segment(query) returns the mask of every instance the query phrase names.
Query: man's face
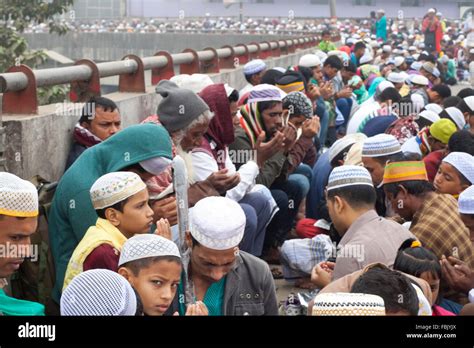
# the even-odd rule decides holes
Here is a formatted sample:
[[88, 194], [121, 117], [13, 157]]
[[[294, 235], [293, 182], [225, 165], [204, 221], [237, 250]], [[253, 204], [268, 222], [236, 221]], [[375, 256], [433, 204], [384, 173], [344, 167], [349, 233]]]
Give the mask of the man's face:
[[427, 93], [429, 97], [430, 102], [438, 104], [441, 104], [443, 100], [440, 95], [436, 92], [428, 88]]
[[328, 210], [329, 215], [336, 231], [341, 235], [345, 233], [347, 229], [345, 222], [345, 216], [341, 197], [336, 196], [329, 199], [326, 192], [326, 198]]
[[306, 117], [302, 115], [294, 115], [289, 118], [289, 122], [297, 129], [301, 128], [306, 119]]
[[342, 69], [341, 72], [341, 76], [344, 82], [346, 83], [350, 80], [351, 80], [355, 73], [345, 69]]
[[312, 68], [313, 73], [313, 77], [316, 81], [320, 82], [323, 81], [323, 72], [321, 66], [316, 66]]
[[113, 111], [106, 111], [101, 107], [96, 107], [95, 110], [95, 114], [90, 124], [84, 123], [82, 125], [101, 140], [105, 140], [116, 133], [121, 130], [121, 117], [117, 108]]
[[356, 57], [360, 58], [361, 57], [365, 54], [366, 48], [362, 48], [358, 49], [355, 53]]
[[434, 182], [434, 186], [438, 192], [447, 194], [456, 195], [460, 194], [466, 187], [462, 185], [459, 175], [459, 173], [453, 166], [446, 162], [442, 162], [435, 177]]
[[205, 121], [196, 125], [188, 130], [181, 141], [180, 145], [185, 152], [189, 152], [193, 149], [200, 146], [202, 142], [202, 138], [207, 131], [209, 126], [210, 121]]
[[160, 316], [164, 314], [170, 306], [176, 294], [180, 280], [182, 268], [181, 264], [175, 261], [171, 261], [164, 259], [150, 263], [148, 267], [141, 269], [136, 277], [131, 270], [125, 267], [120, 268], [119, 273], [126, 278], [139, 295], [143, 306], [144, 313], [149, 316]]
[[261, 79], [265, 73], [267, 71], [265, 70], [262, 71], [258, 73], [253, 75], [251, 79], [252, 83], [253, 86], [257, 85], [261, 83]]
[[5, 246], [5, 249], [12, 250], [12, 253], [8, 255], [0, 255], [0, 278], [5, 278], [11, 275], [18, 270], [25, 257], [34, 256], [29, 254], [29, 246], [31, 245], [30, 236], [37, 230], [37, 217], [19, 218], [1, 215], [0, 218], [0, 244]]
[[434, 276], [431, 272], [427, 271], [424, 272], [418, 277], [426, 281], [430, 286], [432, 294], [433, 303], [435, 303], [438, 297], [439, 292], [440, 280], [437, 276]]
[[232, 118], [233, 125], [234, 127], [234, 132], [240, 125], [240, 119], [238, 114], [239, 110], [237, 102], [231, 102], [230, 105], [230, 111]]
[[399, 190], [396, 195], [393, 195], [384, 188], [385, 193], [387, 199], [390, 203], [395, 212], [396, 213], [406, 220], [411, 220], [414, 214], [414, 213], [410, 207], [411, 207], [409, 196], [405, 190]]
[[473, 242], [474, 244], [474, 215], [470, 214], [471, 215], [465, 214], [460, 214], [461, 218], [461, 219], [466, 227], [468, 228], [470, 232], [470, 236], [471, 242]]
[[443, 150], [447, 147], [447, 144], [445, 144], [438, 140], [430, 136], [428, 139], [432, 151]]
[[267, 137], [270, 138], [279, 130], [282, 128], [282, 117], [283, 111], [281, 102], [276, 102], [274, 106], [263, 111], [262, 115], [267, 133]]
[[372, 178], [373, 184], [377, 187], [383, 181], [383, 177], [384, 171], [385, 166], [375, 159], [371, 157], [362, 157], [362, 161], [364, 166], [369, 172]]
[[217, 282], [227, 275], [234, 265], [239, 248], [237, 247], [225, 250], [218, 250], [210, 249], [202, 245], [197, 245], [192, 248], [191, 258], [192, 270], [193, 274], [197, 274], [200, 277], [212, 283]]
[[325, 74], [329, 80], [333, 79], [337, 74], [338, 70], [337, 68], [333, 67], [329, 64], [323, 67], [323, 69], [324, 74]]
[[328, 34], [326, 34], [322, 36], [322, 40], [325, 41], [330, 41], [330, 35]]

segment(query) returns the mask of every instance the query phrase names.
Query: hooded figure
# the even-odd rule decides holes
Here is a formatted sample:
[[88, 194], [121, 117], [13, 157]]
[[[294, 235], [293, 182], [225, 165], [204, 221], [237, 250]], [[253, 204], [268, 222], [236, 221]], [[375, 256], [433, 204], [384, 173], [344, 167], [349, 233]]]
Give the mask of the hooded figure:
[[[63, 176], [58, 184], [49, 215], [49, 232], [51, 248], [55, 264], [56, 274], [56, 281], [53, 293], [53, 299], [58, 303], [68, 262], [74, 250], [83, 237], [88, 228], [96, 223], [98, 217], [91, 202], [89, 190], [98, 178], [108, 173], [125, 170], [130, 166], [146, 163], [150, 164], [151, 159], [161, 160], [164, 165], [172, 159], [171, 152], [171, 141], [167, 131], [163, 127], [152, 124], [131, 126], [120, 132], [101, 143], [85, 151]], [[150, 170], [142, 170], [146, 173], [152, 170], [149, 165], [144, 165]]]

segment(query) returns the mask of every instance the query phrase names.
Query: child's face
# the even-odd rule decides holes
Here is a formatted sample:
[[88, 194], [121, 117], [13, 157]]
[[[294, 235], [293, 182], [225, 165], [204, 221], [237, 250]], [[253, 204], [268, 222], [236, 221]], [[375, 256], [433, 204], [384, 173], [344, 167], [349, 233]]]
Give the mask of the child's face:
[[297, 129], [301, 128], [301, 127], [306, 119], [303, 115], [295, 115], [290, 117], [289, 122]]
[[118, 223], [117, 227], [123, 234], [129, 238], [136, 234], [148, 233], [153, 222], [154, 213], [148, 203], [149, 196], [147, 189], [141, 191], [130, 197], [123, 207], [123, 212], [116, 211], [116, 219]]
[[426, 271], [426, 272], [421, 273], [420, 278], [426, 281], [430, 286], [432, 293], [432, 304], [436, 303], [435, 302], [438, 297], [439, 291], [440, 279], [436, 277], [430, 272]]
[[142, 302], [144, 313], [150, 316], [160, 316], [164, 314], [171, 304], [176, 294], [180, 280], [182, 265], [175, 261], [162, 260], [152, 263], [147, 267], [140, 270], [137, 276], [127, 269], [128, 277], [129, 282], [139, 295]]
[[456, 195], [460, 194], [465, 188], [462, 184], [459, 175], [458, 171], [451, 165], [447, 163], [442, 162], [435, 177], [434, 182], [434, 186], [438, 192], [447, 194]]

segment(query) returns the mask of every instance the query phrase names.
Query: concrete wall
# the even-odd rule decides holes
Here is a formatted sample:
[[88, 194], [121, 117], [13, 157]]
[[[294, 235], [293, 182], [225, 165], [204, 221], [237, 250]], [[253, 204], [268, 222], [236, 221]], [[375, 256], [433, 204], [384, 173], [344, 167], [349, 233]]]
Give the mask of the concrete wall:
[[[8, 171], [13, 173], [23, 178], [29, 178], [38, 174], [49, 180], [58, 180], [63, 173], [65, 164], [71, 143], [71, 136], [73, 128], [79, 117], [81, 107], [80, 103], [73, 109], [77, 112], [72, 112], [70, 104], [65, 106], [58, 104], [39, 107], [39, 115], [18, 116], [6, 115], [1, 115], [3, 123], [6, 128], [6, 155]], [[154, 90], [154, 86], [148, 86], [146, 94], [128, 93], [114, 93], [106, 95], [117, 103], [122, 116], [123, 128], [138, 123], [146, 117], [155, 113], [160, 99]], [[236, 69], [221, 70], [219, 74], [209, 74], [215, 83], [227, 83], [237, 89], [241, 89], [246, 83], [243, 74], [243, 66]], [[303, 54], [309, 53], [313, 50], [299, 50], [295, 53], [277, 58], [271, 58], [266, 60], [268, 67], [295, 65]]]
[[69, 33], [62, 36], [45, 33], [23, 35], [32, 49], [50, 49], [74, 60], [81, 59], [85, 57], [98, 61], [106, 61], [119, 60], [127, 54], [133, 53], [141, 57], [151, 56], [162, 49], [171, 53], [179, 53], [188, 48], [199, 50], [209, 47], [219, 48], [225, 45], [235, 45], [242, 43], [259, 42], [290, 38], [292, 36], [261, 35], [219, 34], [189, 34], [167, 33], [163, 34], [145, 33]]

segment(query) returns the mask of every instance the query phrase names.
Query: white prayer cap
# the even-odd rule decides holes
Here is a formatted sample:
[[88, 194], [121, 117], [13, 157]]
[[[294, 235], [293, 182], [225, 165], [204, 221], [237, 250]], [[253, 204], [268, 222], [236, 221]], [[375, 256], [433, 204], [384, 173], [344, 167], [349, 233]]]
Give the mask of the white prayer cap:
[[179, 250], [174, 242], [164, 237], [153, 234], [140, 234], [134, 236], [126, 241], [121, 250], [118, 266], [121, 266], [129, 262], [151, 257], [170, 256], [174, 256], [181, 258]]
[[445, 111], [450, 117], [454, 122], [459, 130], [463, 129], [466, 123], [465, 118], [462, 112], [458, 108], [454, 107], [449, 107], [445, 109]]
[[414, 46], [411, 46], [407, 49], [410, 51], [415, 51], [418, 49]]
[[378, 85], [376, 89], [377, 93], [378, 94], [382, 93], [385, 89], [389, 88], [393, 88], [395, 87], [392, 82], [385, 80]]
[[174, 82], [179, 88], [183, 88], [188, 89], [194, 92], [194, 93], [198, 93], [202, 91], [206, 87], [210, 85], [215, 84], [208, 75], [204, 74], [194, 74], [190, 75], [186, 74], [179, 74], [181, 75], [176, 75], [170, 78], [170, 81]]
[[226, 83], [225, 82], [224, 86], [226, 93], [227, 97], [229, 97], [236, 89], [230, 86]]
[[471, 113], [474, 113], [474, 96], [468, 96], [463, 99], [464, 101], [467, 105], [471, 111]]
[[436, 15], [436, 16], [441, 17], [442, 15], [442, 13], [441, 12], [437, 12]]
[[426, 86], [429, 84], [429, 80], [424, 76], [420, 75], [412, 75], [411, 79], [410, 79], [412, 84], [420, 85], [425, 86]]
[[410, 98], [414, 106], [415, 110], [422, 110], [425, 105], [424, 99], [423, 98], [420, 94], [416, 93], [412, 93], [414, 94], [411, 94]]
[[380, 47], [380, 44], [376, 41], [372, 41], [370, 44], [370, 45], [372, 48], [376, 48]]
[[419, 116], [428, 120], [432, 122], [433, 123], [439, 120], [440, 119], [439, 115], [435, 112], [430, 110], [425, 110], [421, 112], [420, 111]]
[[400, 73], [395, 72], [391, 72], [387, 77], [387, 80], [393, 83], [404, 83], [405, 79]]
[[474, 54], [474, 48], [471, 48], [469, 51], [470, 54]]
[[428, 13], [436, 13], [436, 10], [434, 8], [430, 8], [427, 12]]
[[286, 71], [286, 69], [282, 67], [275, 67], [271, 69], [276, 70], [280, 72], [285, 73]]
[[348, 38], [346, 41], [347, 44], [354, 44], [358, 41], [356, 39], [351, 37], [352, 38]]
[[126, 279], [117, 273], [106, 269], [93, 269], [82, 273], [76, 276], [62, 294], [60, 302], [61, 316], [135, 316], [137, 305], [137, 299], [134, 290]]
[[438, 104], [434, 103], [430, 103], [425, 106], [426, 111], [427, 110], [429, 110], [434, 112], [439, 115], [439, 113], [443, 111], [443, 108]]
[[[411, 56], [416, 60], [418, 59], [420, 55], [419, 53], [416, 53]], [[412, 63], [411, 66], [412, 68], [413, 64], [418, 63], [419, 62], [416, 61]], [[418, 69], [420, 68], [416, 69], [416, 70], [420, 70]], [[421, 67], [421, 64], [420, 65]]]
[[474, 184], [474, 157], [468, 153], [462, 152], [450, 152], [442, 161], [450, 164], [454, 167], [472, 184]]
[[256, 74], [266, 69], [267, 67], [264, 61], [260, 59], [254, 59], [244, 65], [244, 74], [247, 75], [251, 75]]
[[38, 195], [36, 187], [30, 182], [22, 179], [13, 174], [5, 172], [0, 172], [0, 214], [3, 215], [17, 217], [37, 217], [39, 212], [38, 203]]
[[364, 64], [369, 62], [373, 60], [373, 56], [369, 54], [364, 54], [360, 59], [360, 64]]
[[380, 9], [376, 12], [381, 13], [385, 13], [385, 10], [384, 9]]
[[361, 166], [349, 165], [341, 165], [343, 166], [336, 167], [332, 170], [328, 178], [327, 191], [335, 189], [349, 186], [360, 185], [367, 185], [373, 187], [373, 183], [370, 174], [367, 169]]
[[253, 86], [249, 94], [248, 101], [249, 105], [251, 103], [267, 101], [282, 101], [285, 96], [286, 98], [286, 93], [278, 87], [268, 84], [258, 84], [260, 85]]
[[246, 217], [244, 212], [238, 203], [228, 198], [222, 197], [208, 197], [199, 201], [193, 208], [190, 213], [190, 232], [194, 239], [207, 248], [215, 250], [226, 250], [238, 246], [243, 237], [246, 223]]
[[315, 297], [312, 312], [312, 316], [382, 316], [386, 315], [385, 307], [383, 298], [377, 295], [370, 294], [337, 292], [335, 293], [323, 293], [319, 294]]
[[383, 45], [382, 49], [383, 51], [384, 52], [389, 53], [393, 50], [392, 49], [390, 45]]
[[329, 158], [330, 162], [335, 158], [346, 148], [350, 145], [352, 145], [358, 142], [362, 142], [367, 138], [365, 134], [359, 133], [355, 133], [353, 134], [349, 134], [338, 140], [332, 144], [328, 151], [329, 151]]
[[301, 57], [299, 61], [299, 66], [301, 66], [311, 68], [318, 66], [321, 66], [321, 62], [318, 56], [314, 54], [306, 54]]
[[467, 214], [471, 215], [472, 213], [474, 216], [474, 185], [471, 185], [470, 187], [463, 191], [460, 195], [458, 199], [459, 212], [462, 214]]
[[396, 138], [392, 135], [386, 134], [378, 134], [368, 138], [364, 141], [362, 151], [362, 157], [379, 157], [386, 156], [402, 152], [400, 144]]
[[402, 65], [405, 61], [405, 58], [400, 56], [398, 56], [394, 58], [396, 68], [397, 67], [398, 67]]
[[136, 173], [130, 172], [114, 172], [103, 175], [95, 181], [90, 190], [91, 199], [94, 209], [104, 209], [124, 200], [145, 189], [146, 189], [146, 185]]

